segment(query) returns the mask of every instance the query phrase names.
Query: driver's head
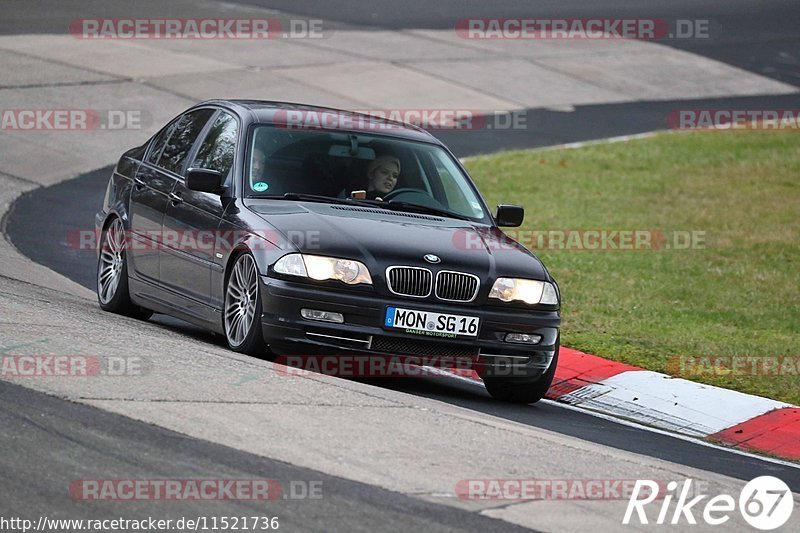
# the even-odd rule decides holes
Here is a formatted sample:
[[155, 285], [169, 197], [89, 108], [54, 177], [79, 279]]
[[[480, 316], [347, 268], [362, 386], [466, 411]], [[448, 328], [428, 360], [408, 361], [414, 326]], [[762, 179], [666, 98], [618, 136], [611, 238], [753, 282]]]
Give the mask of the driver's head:
[[255, 181], [260, 179], [264, 177], [265, 166], [266, 162], [266, 157], [264, 152], [259, 148], [255, 148], [253, 151], [251, 169], [251, 178]]
[[370, 163], [367, 170], [368, 184], [368, 191], [374, 191], [380, 194], [386, 194], [393, 190], [397, 183], [401, 169], [399, 159], [393, 156], [388, 156], [384, 155], [377, 158]]

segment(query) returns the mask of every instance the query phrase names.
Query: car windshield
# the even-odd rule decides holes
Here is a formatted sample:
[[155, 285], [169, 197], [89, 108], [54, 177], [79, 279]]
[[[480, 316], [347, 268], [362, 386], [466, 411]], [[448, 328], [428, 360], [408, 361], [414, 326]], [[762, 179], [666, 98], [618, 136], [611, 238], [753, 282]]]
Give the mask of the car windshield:
[[256, 198], [284, 198], [323, 201], [328, 197], [337, 202], [349, 198], [401, 210], [415, 210], [483, 221], [487, 219], [483, 203], [468, 178], [445, 149], [434, 144], [410, 141], [379, 135], [318, 130], [295, 130], [267, 125], [255, 127], [251, 140], [246, 178], [246, 196]]

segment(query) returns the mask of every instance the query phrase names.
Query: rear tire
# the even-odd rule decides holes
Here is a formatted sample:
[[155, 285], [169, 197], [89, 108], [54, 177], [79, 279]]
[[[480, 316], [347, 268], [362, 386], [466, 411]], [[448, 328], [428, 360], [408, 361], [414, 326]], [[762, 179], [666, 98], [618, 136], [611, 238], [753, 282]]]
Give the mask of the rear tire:
[[126, 241], [124, 227], [120, 218], [114, 218], [102, 234], [97, 270], [97, 284], [96, 291], [100, 307], [106, 311], [147, 321], [154, 313], [135, 304], [130, 299], [126, 250]]
[[504, 376], [484, 377], [484, 384], [490, 395], [496, 400], [520, 404], [533, 404], [544, 398], [552, 383], [557, 365], [559, 350], [559, 343], [557, 339], [555, 353], [550, 365], [546, 372], [538, 378], [526, 381], [514, 380]]
[[228, 346], [231, 350], [241, 353], [263, 357], [269, 354], [268, 348], [263, 339], [261, 320], [262, 311], [259, 276], [254, 258], [249, 252], [243, 252], [235, 259], [225, 286], [225, 299], [223, 309], [223, 325]]

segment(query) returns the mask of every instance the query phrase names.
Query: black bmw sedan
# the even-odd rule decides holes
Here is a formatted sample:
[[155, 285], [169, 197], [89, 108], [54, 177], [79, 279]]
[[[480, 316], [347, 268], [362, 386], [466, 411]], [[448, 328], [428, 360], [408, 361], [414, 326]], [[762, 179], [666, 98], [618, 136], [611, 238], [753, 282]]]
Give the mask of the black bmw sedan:
[[426, 361], [455, 360], [473, 363], [493, 398], [529, 404], [543, 398], [553, 379], [559, 352], [560, 296], [558, 286], [538, 258], [499, 229], [522, 224], [523, 208], [501, 204], [493, 215], [461, 164], [440, 141], [416, 126], [356, 113], [289, 103], [215, 100], [198, 104], [174, 119], [144, 144], [123, 154], [113, 171], [96, 224], [99, 236], [97, 282], [98, 301], [103, 310], [146, 319], [154, 312], [172, 315], [224, 335], [231, 350], [268, 357], [302, 354], [373, 357], [424, 357]]

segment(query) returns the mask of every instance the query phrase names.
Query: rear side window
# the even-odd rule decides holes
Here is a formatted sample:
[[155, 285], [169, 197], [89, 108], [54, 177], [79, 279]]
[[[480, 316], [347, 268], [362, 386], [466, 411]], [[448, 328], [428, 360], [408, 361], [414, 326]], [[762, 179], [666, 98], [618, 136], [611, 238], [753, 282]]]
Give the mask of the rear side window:
[[233, 163], [238, 130], [238, 125], [235, 118], [228, 113], [222, 112], [214, 122], [203, 142], [191, 167], [214, 170], [218, 171], [224, 177], [228, 175]]
[[179, 121], [176, 121], [164, 128], [153, 141], [150, 152], [147, 158], [147, 161], [152, 164], [157, 165], [167, 140], [175, 129]]
[[184, 114], [176, 123], [174, 127], [168, 128], [172, 130], [158, 160], [158, 166], [178, 174], [182, 171], [186, 159], [201, 131], [216, 110], [210, 109], [201, 109]]

